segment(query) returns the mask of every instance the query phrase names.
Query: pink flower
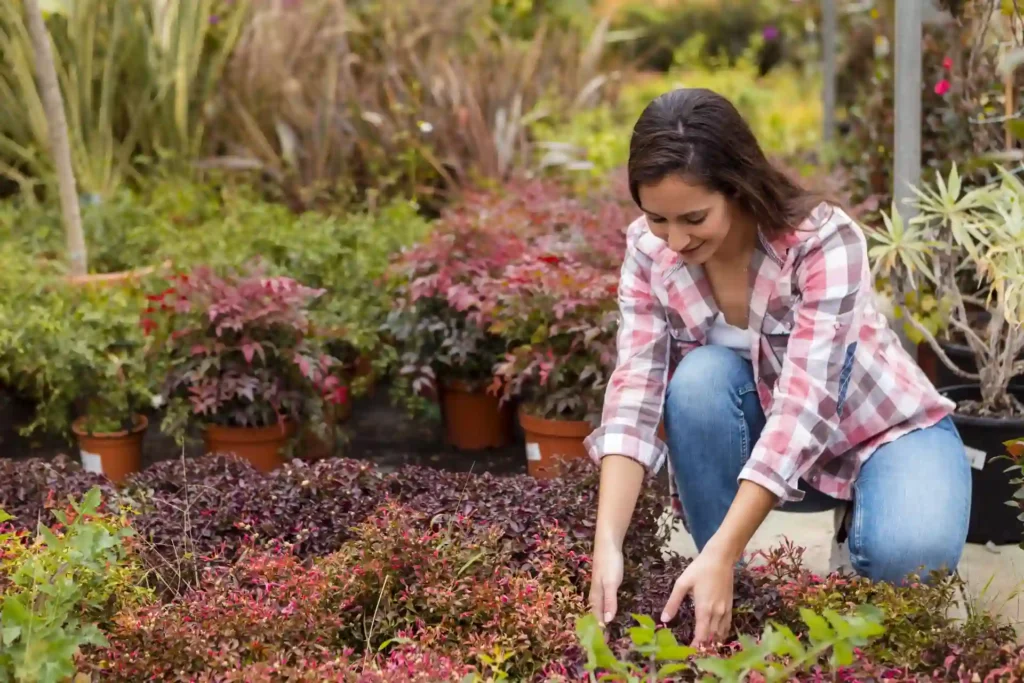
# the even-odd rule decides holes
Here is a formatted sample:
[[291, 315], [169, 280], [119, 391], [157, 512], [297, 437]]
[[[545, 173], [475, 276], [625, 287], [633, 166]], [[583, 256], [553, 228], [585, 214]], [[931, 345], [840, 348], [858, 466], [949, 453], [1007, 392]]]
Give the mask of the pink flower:
[[948, 71], [952, 69], [953, 65], [953, 61], [951, 57], [947, 56], [943, 59], [942, 64], [944, 69]]
[[942, 79], [935, 85], [934, 92], [938, 95], [942, 96], [949, 92], [951, 85], [949, 79]]

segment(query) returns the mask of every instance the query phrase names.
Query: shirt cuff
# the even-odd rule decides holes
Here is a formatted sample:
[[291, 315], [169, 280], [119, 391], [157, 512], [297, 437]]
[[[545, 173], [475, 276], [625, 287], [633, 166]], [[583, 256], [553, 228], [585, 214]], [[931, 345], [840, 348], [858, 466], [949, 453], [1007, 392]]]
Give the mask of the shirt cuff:
[[657, 436], [655, 431], [642, 429], [633, 425], [615, 424], [604, 424], [586, 438], [584, 444], [591, 459], [598, 464], [605, 455], [620, 455], [639, 461], [650, 473], [658, 473], [668, 456], [668, 448]]
[[803, 499], [805, 493], [796, 486], [788, 482], [773, 469], [764, 463], [764, 459], [752, 456], [744, 467], [738, 477], [739, 480], [748, 480], [772, 492], [778, 499], [775, 507], [779, 507], [788, 502], [796, 502]]

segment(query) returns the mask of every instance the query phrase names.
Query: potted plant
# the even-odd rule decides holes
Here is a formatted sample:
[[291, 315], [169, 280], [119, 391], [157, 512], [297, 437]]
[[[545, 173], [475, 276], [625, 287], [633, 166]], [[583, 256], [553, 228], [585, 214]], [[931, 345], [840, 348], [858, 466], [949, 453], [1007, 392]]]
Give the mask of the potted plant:
[[42, 430], [55, 434], [73, 435], [79, 444], [83, 467], [117, 482], [140, 468], [144, 436], [160, 370], [159, 359], [147, 359], [144, 336], [138, 325], [142, 294], [132, 287], [83, 288], [63, 285], [60, 279], [23, 280], [19, 297], [12, 297], [0, 312], [5, 328], [9, 331], [0, 347], [0, 379], [36, 402], [35, 419], [21, 431], [27, 435]]
[[143, 321], [144, 329], [159, 339], [159, 346], [167, 355], [170, 368], [164, 390], [169, 407], [164, 426], [169, 433], [183, 435], [187, 426], [196, 421], [202, 425], [207, 452], [232, 453], [249, 460], [256, 468], [267, 472], [282, 464], [286, 446], [302, 423], [324, 431], [324, 404], [339, 404], [347, 401], [347, 389], [333, 370], [338, 362], [324, 351], [322, 341], [310, 335], [309, 307], [324, 291], [309, 288], [288, 277], [265, 277], [257, 266], [250, 266], [241, 271], [221, 275], [207, 267], [174, 277], [169, 288], [150, 297], [152, 305]]
[[[523, 250], [523, 236], [501, 221], [487, 225], [480, 206], [470, 201], [449, 212], [426, 240], [399, 255], [389, 273], [396, 285], [396, 298], [385, 328], [399, 349], [399, 376], [394, 387], [412, 412], [425, 412], [439, 405], [447, 442], [463, 451], [507, 446], [512, 437], [512, 417], [508, 406], [502, 406], [498, 392], [492, 390], [495, 366], [507, 350], [502, 337], [488, 330], [493, 321], [485, 311], [480, 282], [492, 279]], [[499, 212], [505, 219], [509, 218], [508, 212]]]
[[517, 398], [522, 402], [517, 416], [525, 433], [528, 472], [539, 479], [558, 475], [564, 461], [586, 458], [585, 439], [599, 423], [607, 381], [615, 362], [615, 337], [618, 326], [617, 292], [618, 270], [588, 263], [568, 248], [554, 254], [555, 244], [540, 244], [506, 269], [500, 280], [492, 281], [495, 322], [490, 329], [504, 336], [512, 348], [497, 370], [495, 386], [503, 388], [505, 399]]
[[[1004, 502], [1012, 497], [1013, 489], [1004, 467], [996, 459], [1003, 455], [1004, 442], [1024, 432], [1024, 388], [1011, 380], [1024, 372], [1024, 361], [1019, 359], [1024, 347], [1024, 218], [1021, 207], [1024, 185], [1015, 176], [1000, 168], [996, 182], [965, 190], [955, 165], [946, 180], [938, 174], [935, 186], [916, 191], [918, 215], [906, 224], [895, 211], [885, 217], [885, 229], [876, 233], [871, 251], [877, 273], [890, 277], [899, 292], [929, 284], [937, 297], [950, 300], [949, 327], [967, 341], [975, 369], [962, 367], [946, 351], [931, 330], [908, 314], [905, 319], [922, 335], [942, 364], [963, 381], [959, 385], [940, 387], [943, 394], [958, 404], [954, 419], [971, 456], [974, 479], [973, 505], [968, 539], [974, 542], [1010, 543], [1019, 541], [1022, 529]], [[977, 309], [982, 308], [985, 316], [978, 318]]]

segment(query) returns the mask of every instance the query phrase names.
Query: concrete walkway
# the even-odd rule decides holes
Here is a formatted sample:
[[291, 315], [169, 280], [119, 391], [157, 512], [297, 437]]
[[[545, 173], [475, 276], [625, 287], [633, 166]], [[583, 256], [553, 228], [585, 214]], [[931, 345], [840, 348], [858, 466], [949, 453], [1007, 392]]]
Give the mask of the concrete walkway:
[[[1021, 594], [1024, 590], [1024, 551], [1016, 546], [989, 547], [976, 545], [967, 545], [958, 569], [967, 584], [974, 606], [1000, 615], [1017, 628], [1020, 640], [1024, 641], [1024, 628], [1020, 625], [1024, 617], [1024, 605]], [[835, 515], [832, 511], [820, 513], [796, 513], [772, 512], [752, 540], [748, 550], [764, 549], [779, 545], [785, 538], [806, 549], [804, 557], [807, 568], [816, 573], [822, 574], [838, 568], [849, 570], [848, 560], [835, 544]], [[690, 558], [697, 553], [691, 537], [684, 531], [678, 531], [670, 539], [669, 548]]]

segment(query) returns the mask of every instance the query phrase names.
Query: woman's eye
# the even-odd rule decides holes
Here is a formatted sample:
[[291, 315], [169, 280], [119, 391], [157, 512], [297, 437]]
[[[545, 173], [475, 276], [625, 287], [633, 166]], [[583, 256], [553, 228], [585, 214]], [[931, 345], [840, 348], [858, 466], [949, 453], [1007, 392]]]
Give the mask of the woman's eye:
[[652, 223], [658, 224], [662, 224], [666, 222], [666, 219], [662, 218], [660, 218], [648, 217], [648, 221]]
[[689, 218], [689, 217], [685, 219], [688, 224], [693, 225], [700, 225], [705, 221], [707, 216], [705, 215], [695, 218]]

